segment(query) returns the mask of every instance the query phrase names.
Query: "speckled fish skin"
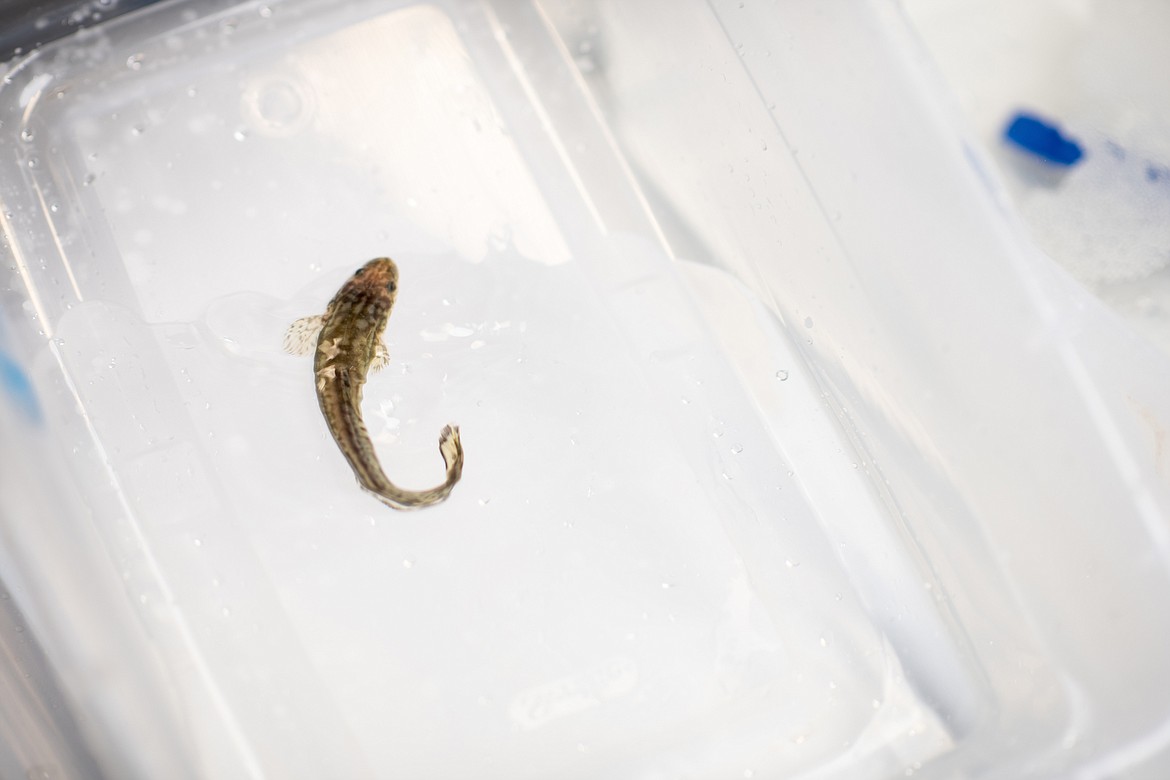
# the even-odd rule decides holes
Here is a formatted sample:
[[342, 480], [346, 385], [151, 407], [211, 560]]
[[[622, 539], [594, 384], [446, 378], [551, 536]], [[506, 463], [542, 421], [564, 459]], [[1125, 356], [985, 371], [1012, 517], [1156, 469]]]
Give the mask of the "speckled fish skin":
[[341, 288], [330, 303], [321, 319], [321, 330], [316, 342], [314, 365], [318, 402], [329, 429], [361, 486], [392, 508], [402, 510], [417, 509], [443, 502], [462, 475], [463, 451], [457, 426], [448, 425], [441, 431], [439, 445], [446, 467], [446, 480], [432, 489], [415, 491], [398, 488], [385, 474], [378, 460], [361, 414], [361, 404], [367, 371], [380, 369], [388, 360], [382, 336], [397, 295], [398, 269], [390, 258], [377, 258], [365, 264]]

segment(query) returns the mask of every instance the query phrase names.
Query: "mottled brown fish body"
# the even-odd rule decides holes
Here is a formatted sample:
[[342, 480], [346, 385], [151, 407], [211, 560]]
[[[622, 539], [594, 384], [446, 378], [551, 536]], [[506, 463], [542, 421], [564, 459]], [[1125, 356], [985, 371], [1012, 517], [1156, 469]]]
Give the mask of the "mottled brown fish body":
[[331, 378], [335, 372], [344, 369], [348, 370], [352, 389], [356, 392], [355, 402], [360, 404], [362, 387], [377, 353], [380, 340], [396, 298], [398, 274], [396, 265], [388, 258], [379, 258], [369, 262], [355, 273], [342, 287], [328, 305], [318, 340], [314, 361], [319, 390], [324, 379]]
[[[398, 269], [390, 258], [376, 258], [360, 268], [339, 290], [322, 316], [314, 354], [314, 365], [318, 402], [329, 429], [361, 486], [389, 506], [404, 510], [423, 508], [445, 500], [462, 475], [463, 452], [457, 426], [447, 426], [441, 431], [439, 445], [446, 467], [446, 479], [442, 484], [424, 491], [405, 490], [393, 484], [382, 469], [361, 415], [361, 403], [367, 372], [381, 368], [389, 360], [381, 337], [397, 295]], [[291, 335], [298, 327], [299, 321], [290, 330]], [[286, 349], [291, 338], [286, 337]]]

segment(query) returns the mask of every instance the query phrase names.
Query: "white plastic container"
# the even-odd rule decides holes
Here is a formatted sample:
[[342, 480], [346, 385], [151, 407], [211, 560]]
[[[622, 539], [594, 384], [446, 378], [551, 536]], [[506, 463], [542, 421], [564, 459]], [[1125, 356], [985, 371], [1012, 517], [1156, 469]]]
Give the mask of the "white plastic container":
[[[39, 723], [37, 750], [2, 745], [7, 766], [63, 776], [342, 778], [1098, 777], [1155, 776], [1169, 765], [1170, 639], [1166, 360], [1025, 242], [891, 6], [876, 2], [700, 3], [304, 2], [260, 4], [167, 3], [135, 12], [11, 62], [0, 96], [4, 384], [0, 386], [0, 577], [45, 659], [37, 690], [59, 690], [68, 714], [35, 722], [36, 693], [2, 701], [9, 722]], [[385, 253], [400, 262], [400, 295], [387, 332], [392, 364], [366, 386], [365, 416], [389, 474], [408, 487], [439, 481], [435, 436], [446, 421], [461, 425], [468, 460], [449, 502], [421, 513], [395, 514], [359, 490], [317, 411], [309, 362], [280, 352], [281, 332], [297, 316], [317, 312], [358, 264]]]

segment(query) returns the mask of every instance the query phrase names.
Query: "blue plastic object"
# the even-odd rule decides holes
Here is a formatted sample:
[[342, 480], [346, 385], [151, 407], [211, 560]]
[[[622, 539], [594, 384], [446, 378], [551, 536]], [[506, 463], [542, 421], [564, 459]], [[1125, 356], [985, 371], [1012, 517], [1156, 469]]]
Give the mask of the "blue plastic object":
[[1006, 139], [1025, 150], [1045, 160], [1058, 165], [1069, 166], [1076, 164], [1083, 156], [1083, 149], [1076, 141], [1064, 135], [1057, 126], [1037, 116], [1023, 112], [1017, 112], [1003, 134]]
[[0, 387], [6, 391], [10, 399], [26, 418], [36, 423], [41, 422], [41, 414], [34, 390], [27, 376], [14, 361], [2, 352], [0, 352]]

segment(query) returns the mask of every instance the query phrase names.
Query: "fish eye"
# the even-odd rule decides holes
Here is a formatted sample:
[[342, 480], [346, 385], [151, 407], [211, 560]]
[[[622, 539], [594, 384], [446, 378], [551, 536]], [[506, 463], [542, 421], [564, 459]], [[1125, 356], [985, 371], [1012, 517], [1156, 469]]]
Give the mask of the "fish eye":
[[354, 272], [353, 276], [355, 277], [359, 276], [364, 272], [365, 268], [364, 266], [359, 268]]
[[391, 292], [396, 292], [396, 282], [392, 280], [386, 284], [386, 289]]

